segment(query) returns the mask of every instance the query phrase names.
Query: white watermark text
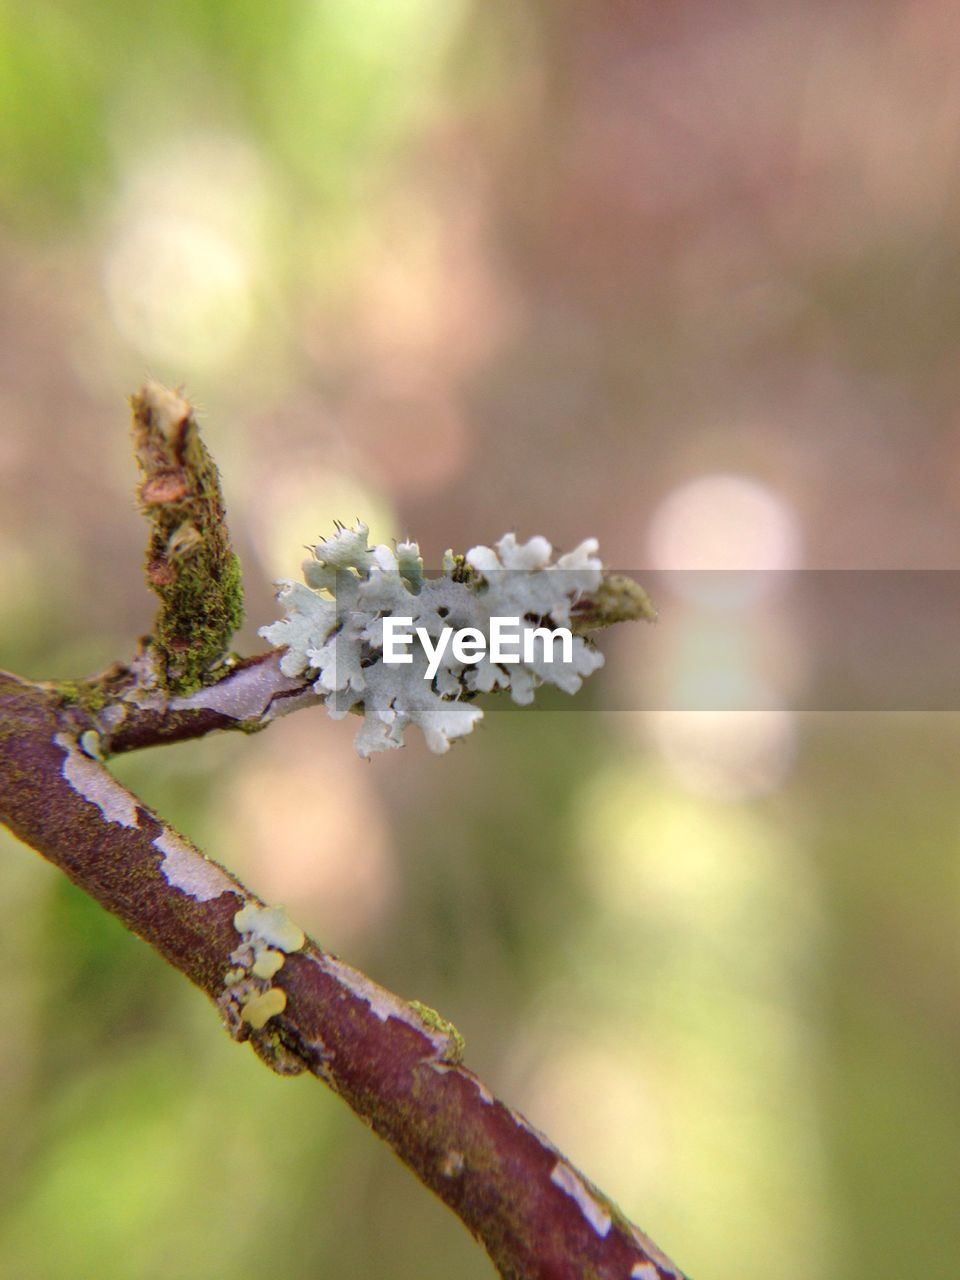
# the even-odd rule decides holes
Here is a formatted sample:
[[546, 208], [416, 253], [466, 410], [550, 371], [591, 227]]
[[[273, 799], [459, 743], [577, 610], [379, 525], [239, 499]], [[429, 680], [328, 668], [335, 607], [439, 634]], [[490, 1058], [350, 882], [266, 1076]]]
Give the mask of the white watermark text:
[[387, 664], [411, 664], [414, 660], [411, 651], [414, 639], [418, 640], [428, 658], [424, 679], [434, 679], [448, 649], [456, 662], [469, 665], [478, 663], [487, 655], [492, 663], [532, 663], [538, 661], [556, 662], [556, 646], [559, 641], [561, 663], [571, 663], [573, 659], [573, 637], [570, 628], [522, 625], [519, 617], [491, 617], [489, 636], [478, 628], [444, 626], [436, 639], [422, 625], [414, 628], [412, 617], [389, 615], [383, 618], [383, 661]]

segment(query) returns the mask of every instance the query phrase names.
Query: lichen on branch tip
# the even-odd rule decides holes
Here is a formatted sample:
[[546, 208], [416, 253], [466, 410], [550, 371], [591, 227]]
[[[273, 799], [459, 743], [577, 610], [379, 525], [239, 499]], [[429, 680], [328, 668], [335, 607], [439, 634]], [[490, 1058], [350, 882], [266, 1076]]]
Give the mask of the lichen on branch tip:
[[[604, 658], [582, 634], [575, 634], [559, 660], [543, 639], [538, 653], [535, 642], [542, 631], [563, 628], [578, 633], [622, 619], [649, 616], [651, 606], [638, 586], [632, 596], [624, 586], [605, 593], [603, 568], [593, 538], [555, 559], [551, 543], [539, 536], [522, 543], [508, 533], [494, 547], [476, 546], [463, 557], [446, 552], [441, 576], [426, 577], [417, 543], [369, 547], [367, 526], [359, 521], [352, 529], [339, 526], [333, 536], [320, 542], [303, 566], [305, 583], [286, 580], [278, 585], [285, 616], [259, 633], [283, 651], [281, 670], [287, 677], [307, 676], [335, 719], [360, 710], [365, 720], [355, 740], [360, 756], [402, 746], [406, 728], [416, 723], [433, 752], [447, 752], [452, 741], [471, 732], [484, 713], [473, 701], [478, 694], [507, 690], [515, 703], [530, 704], [538, 686], [547, 682], [570, 694], [578, 692], [584, 678], [601, 666]], [[435, 661], [429, 660], [422, 638], [439, 639], [449, 629], [472, 630], [489, 641], [495, 618], [518, 620], [518, 660], [493, 660], [489, 651], [474, 660], [458, 657], [452, 645]], [[417, 635], [404, 666], [386, 661], [384, 620], [409, 619]]]
[[657, 612], [645, 590], [633, 579], [621, 574], [607, 573], [596, 590], [579, 601], [572, 613], [572, 626], [575, 632], [585, 632], [604, 628], [626, 621], [657, 621]]

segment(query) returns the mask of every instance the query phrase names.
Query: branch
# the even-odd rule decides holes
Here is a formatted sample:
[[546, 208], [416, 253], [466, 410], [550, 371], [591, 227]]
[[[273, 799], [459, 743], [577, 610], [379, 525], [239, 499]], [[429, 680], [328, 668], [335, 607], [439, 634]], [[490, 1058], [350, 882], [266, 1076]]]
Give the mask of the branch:
[[[215, 681], [186, 694], [169, 695], [155, 682], [153, 649], [147, 644], [130, 667], [117, 666], [90, 681], [49, 683], [43, 687], [73, 709], [73, 727], [79, 732], [94, 731], [98, 739], [98, 752], [103, 758], [143, 748], [197, 738], [218, 730], [260, 731], [279, 717], [324, 700], [314, 689], [314, 672], [291, 677], [281, 671], [282, 650], [274, 650], [246, 658], [225, 660]], [[645, 592], [631, 579], [615, 574], [606, 574], [596, 595], [582, 599], [575, 607], [571, 620], [574, 632], [581, 635], [626, 620], [655, 620], [656, 614]]]
[[[225, 729], [259, 730], [283, 713], [324, 700], [316, 670], [304, 671], [281, 649], [243, 660], [226, 653], [243, 611], [239, 569], [228, 537], [217, 470], [200, 439], [191, 407], [180, 394], [150, 383], [132, 400], [135, 448], [143, 476], [138, 497], [151, 526], [146, 579], [161, 600], [153, 635], [143, 640], [135, 659], [88, 680], [40, 684], [0, 673], [0, 819], [168, 960], [214, 1001], [231, 1036], [250, 1045], [272, 1069], [283, 1075], [308, 1071], [330, 1085], [456, 1213], [485, 1246], [501, 1275], [516, 1280], [671, 1280], [681, 1273], [543, 1137], [461, 1065], [462, 1039], [435, 1011], [393, 995], [310, 940], [277, 909], [268, 907], [117, 783], [101, 762], [109, 755]], [[630, 580], [607, 574], [572, 605], [571, 626], [579, 633], [653, 613], [645, 594]], [[551, 549], [542, 538], [520, 547], [511, 535], [498, 544], [504, 555], [543, 561]], [[502, 563], [490, 549], [479, 548], [453, 561], [453, 580], [466, 581], [477, 571], [466, 562], [481, 553], [496, 566]], [[355, 554], [363, 526], [323, 546]], [[405, 573], [413, 572], [414, 544], [401, 545]], [[567, 561], [590, 564], [587, 543]]]
[[202, 442], [191, 405], [180, 395], [152, 381], [131, 399], [135, 453], [143, 476], [137, 492], [141, 509], [152, 525], [146, 558], [146, 579], [162, 602], [154, 624], [153, 644], [158, 682], [175, 693], [195, 690], [223, 656], [244, 615], [239, 564], [230, 544], [217, 468]]
[[[254, 732], [291, 710], [324, 700], [330, 689], [325, 672], [303, 670], [328, 638], [291, 617], [263, 631], [279, 648], [245, 660], [226, 653], [244, 607], [239, 566], [231, 547], [217, 467], [202, 442], [192, 406], [182, 395], [150, 381], [131, 400], [135, 452], [142, 475], [137, 497], [151, 527], [146, 560], [146, 582], [161, 600], [152, 635], [144, 638], [131, 665], [115, 665], [97, 677], [45, 686], [75, 711], [73, 721], [78, 733], [90, 733], [93, 753], [104, 758], [128, 750], [198, 737], [220, 728]], [[656, 613], [641, 586], [623, 575], [600, 572], [599, 562], [589, 558], [597, 543], [591, 539], [559, 563], [575, 560], [580, 569], [591, 565], [589, 589], [581, 581], [570, 588], [569, 625], [578, 638], [624, 620], [654, 620]], [[315, 548], [315, 554], [335, 554], [334, 564], [362, 565], [389, 549], [366, 550], [366, 526], [358, 525]], [[465, 556], [452, 556], [451, 581], [489, 587], [470, 558], [482, 554], [502, 578], [505, 565], [490, 548], [476, 548]], [[538, 537], [522, 548], [510, 534], [497, 545], [525, 567], [550, 561], [551, 547]], [[397, 548], [405, 563], [394, 567], [424, 583], [417, 545], [406, 543]], [[323, 560], [305, 565], [309, 585], [329, 589], [336, 574]], [[300, 588], [292, 611], [300, 613], [305, 599], [322, 611], [313, 592]], [[302, 660], [282, 650], [292, 636], [306, 650]], [[461, 684], [454, 697], [445, 689], [448, 704], [476, 696]], [[365, 715], [364, 700], [352, 699], [351, 710]], [[501, 669], [495, 682], [502, 687], [510, 681]], [[599, 664], [598, 658], [579, 669], [581, 674]], [[440, 747], [446, 748], [448, 729], [442, 730]], [[361, 667], [370, 658], [356, 654]]]
[[[153, 675], [153, 652], [148, 643], [129, 667], [116, 667], [89, 681], [51, 683], [43, 687], [73, 709], [72, 726], [77, 732], [92, 731], [98, 735], [98, 754], [105, 758], [138, 749], [206, 736], [210, 732], [232, 729], [247, 733], [259, 731], [281, 716], [323, 700], [314, 690], [314, 676], [310, 672], [292, 678], [281, 673], [282, 649], [240, 659], [227, 659], [214, 683], [206, 684], [187, 694], [169, 695], [157, 685]], [[581, 635], [626, 620], [657, 617], [645, 592], [630, 578], [608, 573], [595, 595], [578, 601], [571, 619], [573, 631]]]
[[117, 667], [87, 682], [51, 682], [43, 686], [69, 712], [72, 728], [78, 732], [93, 731], [97, 736], [97, 753], [104, 758], [133, 750], [202, 737], [214, 731], [232, 729], [247, 733], [259, 731], [281, 716], [321, 701], [307, 676], [287, 677], [280, 670], [281, 651], [273, 650], [246, 659], [228, 660], [218, 681], [187, 694], [170, 696], [159, 688], [145, 688], [141, 669], [153, 661], [147, 646], [130, 667]]
[[[215, 1002], [233, 1038], [248, 1041], [261, 1058], [281, 1075], [308, 1071], [331, 1086], [459, 1217], [484, 1245], [501, 1276], [515, 1280], [674, 1280], [682, 1273], [545, 1139], [460, 1063], [462, 1039], [440, 1016], [391, 994], [311, 941], [173, 830], [122, 786], [85, 749], [96, 745], [79, 731], [90, 710], [64, 703], [61, 692], [0, 674], [0, 820], [159, 952]], [[236, 669], [225, 683], [238, 690], [275, 690], [266, 702], [300, 695], [283, 685], [271, 655]], [[214, 725], [211, 717], [233, 718], [222, 706], [175, 709], [183, 726]]]

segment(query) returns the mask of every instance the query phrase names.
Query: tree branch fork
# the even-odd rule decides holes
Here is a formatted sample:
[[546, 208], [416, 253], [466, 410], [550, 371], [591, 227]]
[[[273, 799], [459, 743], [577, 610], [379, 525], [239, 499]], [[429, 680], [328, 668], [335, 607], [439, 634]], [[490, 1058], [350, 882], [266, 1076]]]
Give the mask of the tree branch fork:
[[[203, 448], [191, 408], [183, 396], [150, 383], [133, 400], [135, 448], [144, 474], [139, 499], [152, 525], [146, 577], [162, 601], [158, 623], [134, 660], [91, 680], [55, 685], [0, 673], [0, 820], [145, 941], [213, 1000], [229, 1033], [281, 1075], [309, 1072], [333, 1088], [483, 1243], [501, 1277], [522, 1280], [683, 1280], [675, 1265], [551, 1144], [461, 1063], [462, 1039], [439, 1014], [391, 993], [311, 940], [118, 783], [103, 762], [110, 755], [227, 729], [260, 730], [280, 716], [318, 701], [307, 679], [283, 676], [276, 651], [244, 660], [225, 656], [240, 615], [239, 575], [228, 538], [216, 469]], [[597, 625], [620, 605], [609, 593], [595, 604]]]

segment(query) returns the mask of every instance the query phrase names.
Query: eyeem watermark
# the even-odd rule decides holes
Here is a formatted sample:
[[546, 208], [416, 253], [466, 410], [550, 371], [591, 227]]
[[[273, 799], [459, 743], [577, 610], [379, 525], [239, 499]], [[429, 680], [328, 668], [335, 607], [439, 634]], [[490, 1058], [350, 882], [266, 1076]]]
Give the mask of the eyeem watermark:
[[416, 637], [419, 641], [429, 661], [423, 678], [432, 679], [436, 675], [448, 647], [457, 662], [470, 665], [478, 663], [486, 656], [494, 663], [556, 661], [556, 643], [560, 644], [560, 661], [567, 664], [573, 662], [573, 638], [571, 630], [565, 627], [556, 628], [521, 626], [520, 617], [491, 617], [489, 635], [475, 627], [454, 628], [444, 625], [436, 641], [423, 626], [413, 627], [413, 617], [387, 615], [383, 619], [383, 637], [382, 656], [384, 664], [411, 664], [414, 658], [408, 650]]

